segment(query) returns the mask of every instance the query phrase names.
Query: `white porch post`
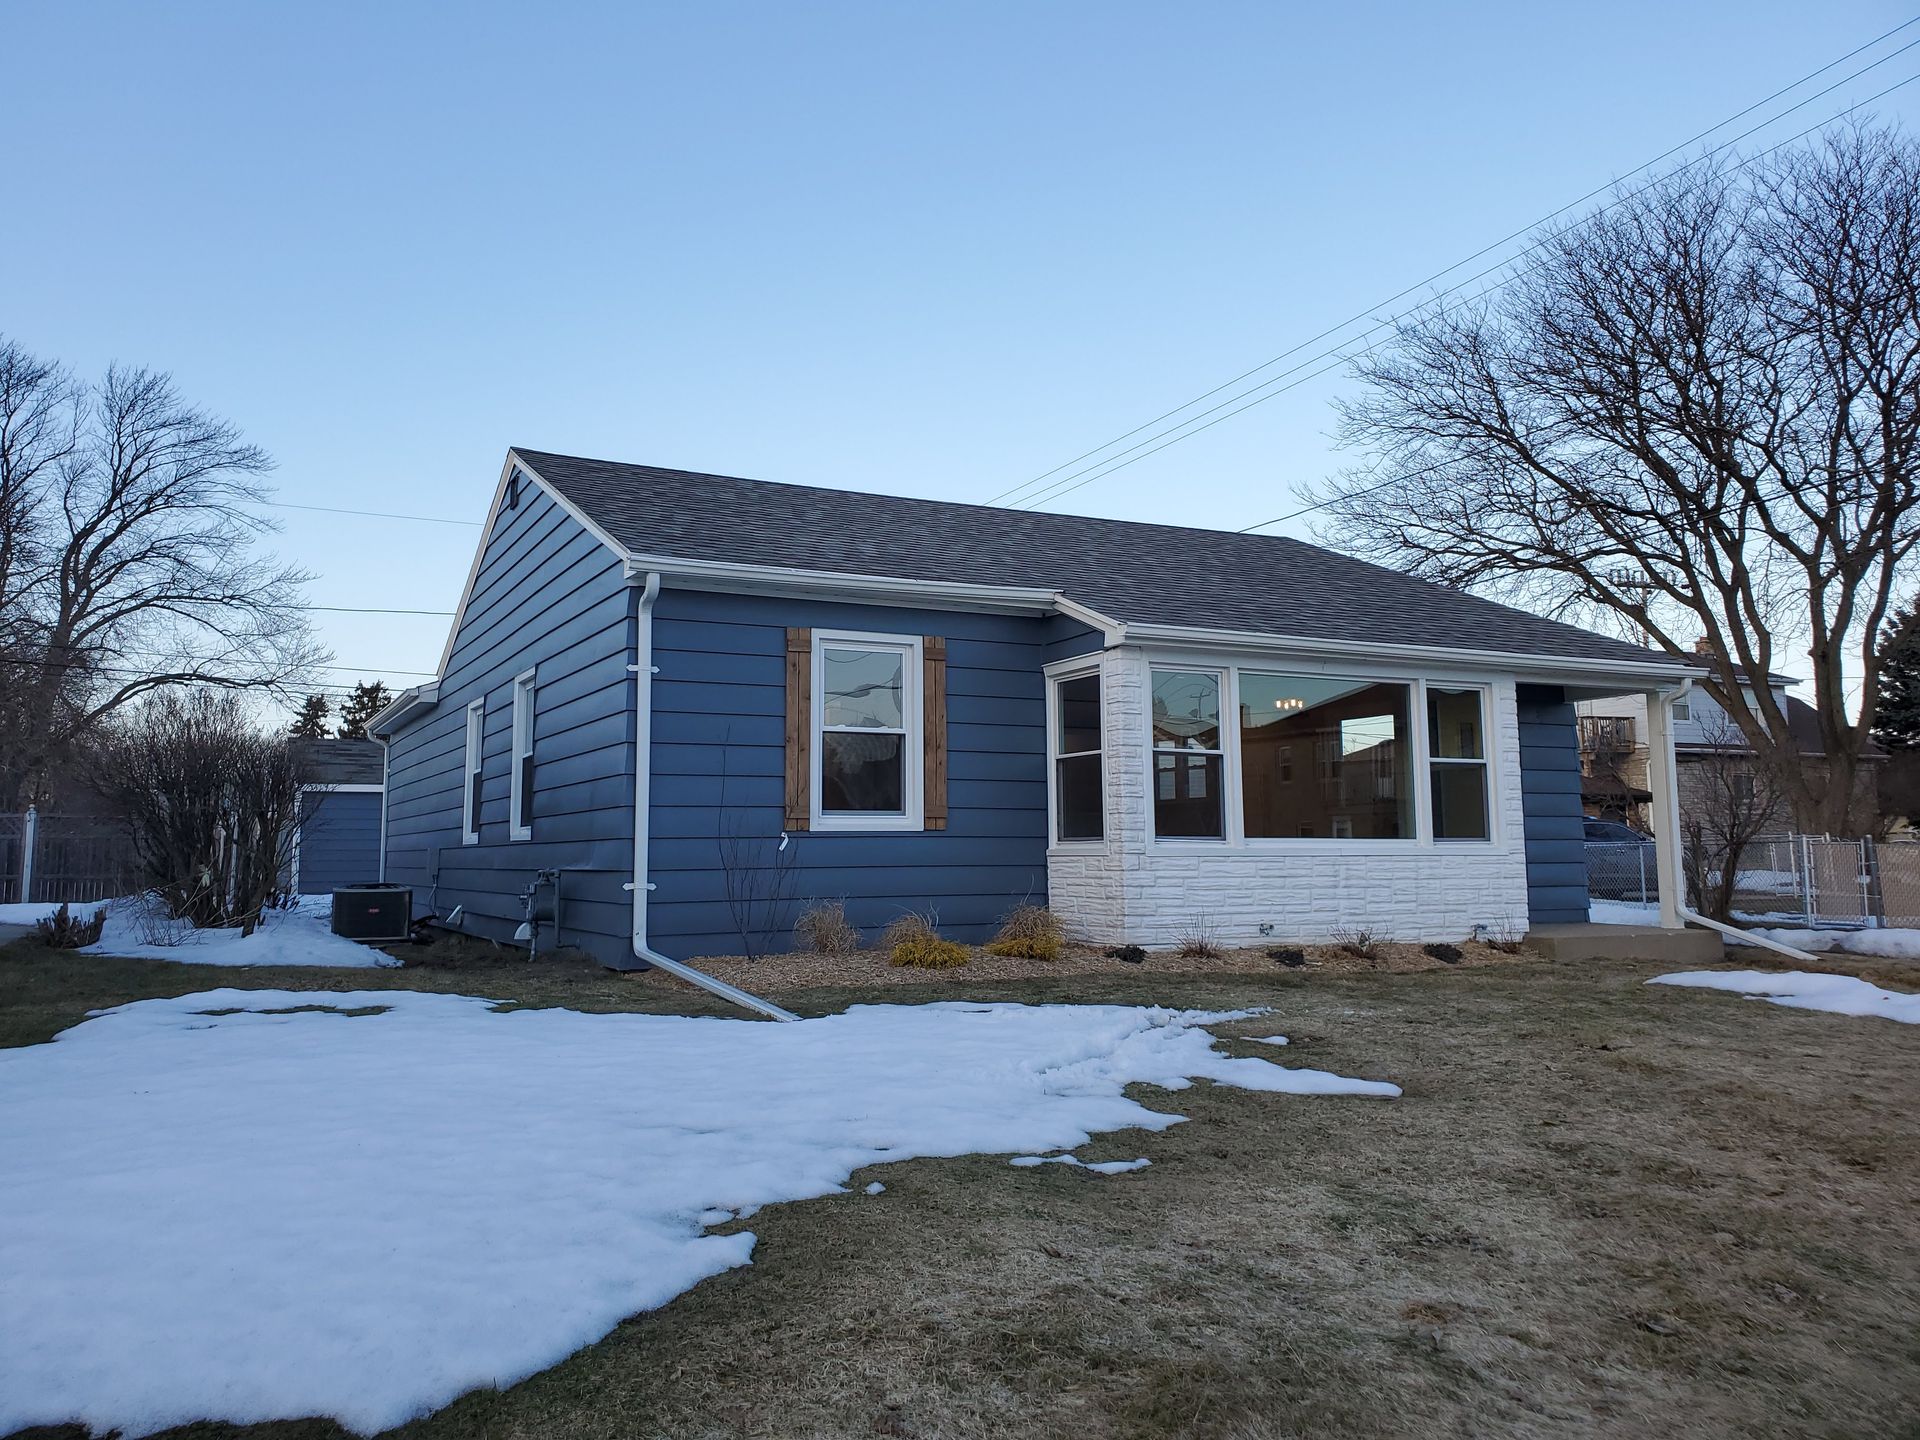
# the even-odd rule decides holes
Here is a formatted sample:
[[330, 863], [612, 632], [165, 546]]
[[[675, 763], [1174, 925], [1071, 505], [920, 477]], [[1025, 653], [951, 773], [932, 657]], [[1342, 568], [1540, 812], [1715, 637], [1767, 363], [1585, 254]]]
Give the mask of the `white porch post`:
[[19, 898], [22, 903], [31, 903], [35, 869], [39, 818], [37, 807], [29, 805], [25, 813], [23, 823]]
[[1653, 690], [1646, 692], [1648, 723], [1648, 788], [1652, 795], [1653, 827], [1658, 877], [1659, 923], [1662, 928], [1685, 928], [1678, 910], [1684, 893], [1676, 766], [1670, 705], [1672, 692]]

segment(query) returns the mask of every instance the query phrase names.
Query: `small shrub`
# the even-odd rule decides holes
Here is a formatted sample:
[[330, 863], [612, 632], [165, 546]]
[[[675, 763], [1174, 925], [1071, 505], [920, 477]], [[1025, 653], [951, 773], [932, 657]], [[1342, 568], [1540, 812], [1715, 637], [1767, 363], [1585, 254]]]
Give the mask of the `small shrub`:
[[1267, 957], [1282, 965], [1292, 968], [1297, 968], [1305, 965], [1307, 958], [1303, 949], [1295, 947], [1273, 947], [1265, 952]]
[[1455, 945], [1444, 943], [1430, 943], [1423, 946], [1424, 953], [1433, 958], [1447, 964], [1458, 964], [1463, 957], [1463, 952]]
[[1143, 963], [1146, 957], [1146, 953], [1143, 948], [1137, 945], [1129, 944], [1108, 949], [1105, 953], [1108, 958], [1118, 960], [1124, 963], [1137, 964]]
[[858, 930], [846, 919], [843, 901], [815, 904], [803, 913], [795, 923], [794, 937], [797, 948], [831, 956], [842, 956], [855, 953], [862, 948], [862, 938]]
[[882, 937], [882, 947], [891, 950], [904, 943], [939, 939], [936, 914], [909, 911], [901, 915], [889, 924]]
[[1478, 928], [1487, 945], [1503, 953], [1516, 954], [1520, 952], [1525, 933], [1524, 928], [1509, 917]]
[[1009, 913], [995, 937], [984, 948], [989, 953], [997, 956], [1055, 962], [1063, 954], [1065, 937], [1063, 924], [1051, 911], [1042, 906], [1022, 904]]
[[71, 912], [69, 906], [63, 903], [54, 915], [41, 918], [35, 925], [34, 936], [42, 944], [53, 948], [76, 949], [98, 942], [103, 932], [107, 916], [106, 908], [97, 908], [89, 919]]
[[930, 969], [955, 968], [967, 965], [970, 953], [964, 945], [935, 937], [903, 940], [893, 946], [890, 953], [890, 963], [895, 966]]
[[1354, 957], [1371, 961], [1378, 958], [1378, 938], [1372, 930], [1362, 927], [1342, 927], [1332, 931], [1332, 938], [1338, 946]]
[[1218, 941], [1217, 934], [1210, 918], [1204, 915], [1195, 918], [1176, 943], [1176, 954], [1186, 958], [1219, 959], [1223, 953]]

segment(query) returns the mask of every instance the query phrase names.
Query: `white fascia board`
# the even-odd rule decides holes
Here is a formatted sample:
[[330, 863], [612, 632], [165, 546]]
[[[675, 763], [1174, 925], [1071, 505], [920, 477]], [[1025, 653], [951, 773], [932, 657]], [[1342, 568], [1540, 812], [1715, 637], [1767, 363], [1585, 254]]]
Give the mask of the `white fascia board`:
[[368, 735], [376, 737], [391, 733], [393, 728], [403, 723], [415, 714], [433, 708], [438, 699], [438, 681], [407, 689], [369, 719], [367, 726]]
[[1676, 660], [1639, 662], [1552, 656], [1515, 652], [1317, 638], [1159, 625], [1130, 625], [1124, 628], [1126, 642], [1170, 649], [1189, 648], [1268, 655], [1401, 661], [1422, 666], [1492, 670], [1548, 683], [1565, 683], [1591, 687], [1598, 681], [1617, 682], [1622, 692], [1678, 683], [1704, 671]]
[[1052, 613], [1057, 607], [1058, 593], [1047, 589], [935, 581], [648, 555], [627, 555], [627, 578], [640, 584], [650, 572], [678, 582], [684, 588], [746, 593], [785, 594], [869, 604], [884, 602], [931, 608], [1037, 615]]

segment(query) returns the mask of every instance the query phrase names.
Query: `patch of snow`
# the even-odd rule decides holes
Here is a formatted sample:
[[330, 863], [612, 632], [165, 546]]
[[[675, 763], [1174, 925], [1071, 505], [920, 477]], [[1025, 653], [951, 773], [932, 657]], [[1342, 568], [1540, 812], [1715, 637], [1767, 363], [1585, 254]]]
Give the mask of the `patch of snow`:
[[1060, 1163], [1105, 1175], [1124, 1173], [1144, 1168], [1150, 1164], [1150, 1160], [1144, 1157], [1129, 1161], [1084, 1162], [1072, 1154], [1042, 1155], [1023, 1155], [1012, 1158], [1009, 1162], [1011, 1166], [1029, 1168], [1048, 1163]]
[[1647, 983], [1706, 988], [1727, 991], [1789, 1007], [1816, 1010], [1851, 1016], [1877, 1016], [1905, 1023], [1920, 1024], [1920, 995], [1887, 990], [1855, 977], [1809, 972], [1698, 971], [1675, 973], [1656, 977]]
[[156, 913], [155, 903], [143, 897], [111, 904], [101, 940], [77, 953], [220, 966], [318, 966], [334, 968], [396, 967], [403, 962], [375, 948], [331, 933], [331, 899], [327, 896], [301, 896], [290, 908], [268, 911], [252, 935], [243, 937], [240, 928], [196, 929]]
[[864, 1193], [870, 1196], [877, 1195], [883, 1193], [886, 1188], [884, 1184], [877, 1181], [869, 1183], [864, 1189]]
[[[1829, 930], [1750, 926], [1747, 933], [1805, 950], [1824, 951], [1909, 960], [1920, 960], [1920, 930], [1901, 928], [1882, 928], [1855, 930]], [[1728, 937], [1730, 943], [1739, 944], [1737, 937]]]
[[1596, 924], [1649, 925], [1658, 924], [1659, 910], [1657, 904], [1598, 899], [1591, 899], [1589, 903], [1589, 922]]
[[1290, 1043], [1288, 1037], [1284, 1035], [1274, 1035], [1265, 1037], [1248, 1037], [1256, 1043], [1260, 1043], [1278, 1046], [1285, 1046]]
[[69, 1423], [136, 1436], [202, 1419], [240, 1423], [326, 1415], [363, 1434], [399, 1425], [479, 1386], [508, 1385], [603, 1337], [614, 1325], [752, 1257], [753, 1233], [711, 1234], [718, 1216], [837, 1193], [860, 1167], [918, 1157], [1075, 1150], [1099, 1133], [1180, 1123], [1126, 1095], [1130, 1083], [1184, 1087], [1197, 1077], [1263, 1091], [1301, 1091], [1301, 1072], [1219, 1053], [1202, 1026], [1231, 1017], [1135, 1007], [953, 1003], [864, 1007], [795, 1023], [497, 1007], [492, 1000], [402, 991], [302, 992], [223, 989], [109, 1009], [44, 1044], [0, 1052], [0, 1430]]

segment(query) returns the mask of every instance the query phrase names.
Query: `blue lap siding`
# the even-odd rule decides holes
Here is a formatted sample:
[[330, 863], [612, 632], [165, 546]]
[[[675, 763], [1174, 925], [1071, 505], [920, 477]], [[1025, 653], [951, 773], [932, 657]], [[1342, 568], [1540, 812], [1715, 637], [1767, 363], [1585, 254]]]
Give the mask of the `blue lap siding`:
[[373, 883], [379, 879], [381, 794], [369, 791], [310, 791], [302, 796], [298, 852], [297, 889], [300, 894], [326, 894], [341, 886]]
[[[446, 917], [461, 907], [460, 930], [506, 941], [523, 918], [521, 894], [538, 869], [562, 870], [563, 920], [560, 939], [612, 964], [631, 964], [631, 881], [633, 862], [633, 699], [634, 589], [624, 581], [620, 560], [536, 486], [526, 486], [517, 507], [500, 511], [488, 539], [432, 711], [393, 735], [388, 752], [387, 879], [415, 887], [415, 911]], [[535, 668], [533, 839], [509, 839], [513, 677]], [[463, 845], [461, 833], [466, 710], [475, 698], [486, 700], [478, 845]]]
[[1558, 687], [1521, 684], [1517, 690], [1529, 912], [1531, 923], [1583, 923], [1589, 918], [1580, 783], [1581, 776], [1575, 711]]
[[666, 590], [655, 607], [650, 873], [649, 932], [654, 946], [675, 959], [742, 951], [741, 925], [727, 899], [723, 841], [763, 872], [786, 861], [769, 861], [783, 824], [786, 630], [788, 626], [943, 637], [947, 640], [949, 822], [945, 831], [871, 834], [800, 832], [790, 836], [792, 901], [771, 925], [745, 920], [757, 947], [788, 949], [792, 912], [816, 901], [844, 900], [849, 918], [871, 935], [908, 909], [936, 912], [942, 932], [961, 941], [987, 939], [1009, 907], [1046, 898], [1045, 660], [1098, 647], [1098, 636], [1084, 627], [1031, 618]]

